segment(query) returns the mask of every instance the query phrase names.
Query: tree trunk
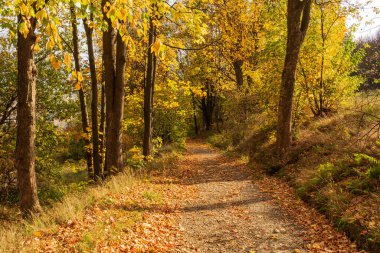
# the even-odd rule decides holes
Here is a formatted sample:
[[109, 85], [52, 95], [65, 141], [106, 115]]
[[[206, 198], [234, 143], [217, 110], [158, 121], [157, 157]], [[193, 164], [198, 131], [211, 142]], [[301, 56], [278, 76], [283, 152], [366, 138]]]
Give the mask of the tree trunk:
[[[17, 130], [16, 153], [15, 151], [17, 174], [21, 212], [26, 216], [32, 213], [39, 212], [41, 209], [38, 198], [35, 168], [35, 161], [36, 111], [36, 81], [37, 71], [34, 60], [34, 49], [36, 42], [35, 30], [37, 21], [34, 17], [29, 17], [30, 25], [29, 31], [26, 37], [18, 31], [17, 51], [18, 67], [18, 85], [17, 96], [18, 100], [17, 107]], [[18, 23], [22, 22], [22, 17], [18, 16]]]
[[107, 149], [111, 150], [111, 159], [107, 162], [110, 162], [110, 168], [115, 167], [119, 171], [123, 168], [122, 149], [122, 123], [124, 111], [124, 93], [125, 79], [126, 57], [126, 45], [119, 33], [117, 36], [117, 47], [116, 52], [117, 56], [116, 61], [116, 76], [114, 90], [113, 109], [112, 107], [113, 113], [112, 122], [109, 124], [112, 126], [111, 131], [111, 136], [109, 144], [110, 145]]
[[233, 65], [235, 73], [236, 83], [238, 88], [241, 88], [243, 86], [244, 80], [244, 76], [242, 67], [244, 62], [242, 60], [238, 60], [233, 62]]
[[[95, 57], [94, 53], [93, 44], [93, 29], [89, 27], [86, 18], [83, 22], [85, 30], [87, 41], [88, 52], [90, 72], [91, 77], [92, 95], [91, 109], [92, 117], [91, 115], [92, 121], [92, 143], [94, 175], [94, 180], [97, 181], [101, 178], [102, 174], [100, 165], [99, 142], [99, 138], [98, 115], [98, 87], [96, 71]], [[92, 22], [92, 13], [90, 19]]]
[[213, 121], [213, 113], [215, 105], [215, 98], [213, 92], [213, 85], [209, 83], [211, 82], [207, 79], [206, 86], [206, 97], [202, 98], [201, 106], [203, 117], [204, 124], [206, 131], [207, 131], [211, 130]]
[[283, 70], [279, 104], [278, 112], [277, 135], [277, 148], [279, 155], [284, 155], [292, 143], [292, 133], [291, 124], [292, 112], [296, 70], [301, 46], [307, 31], [310, 19], [311, 0], [306, 0], [302, 1], [296, 0], [288, 0], [287, 17], [287, 40], [285, 64]]
[[[112, 27], [111, 20], [107, 17], [106, 12], [103, 12], [103, 17], [108, 26], [107, 30], [103, 32], [103, 52], [104, 74], [106, 101], [106, 149], [105, 166], [104, 168], [106, 175], [119, 171], [123, 168], [122, 149], [122, 123], [124, 107], [124, 92], [125, 78], [126, 56], [126, 46], [120, 34], [116, 35], [115, 31]], [[103, 11], [107, 2], [107, 0], [102, 0]]]
[[100, 162], [101, 168], [104, 168], [104, 146], [105, 128], [105, 92], [104, 81], [104, 77], [102, 74], [103, 78], [101, 86], [101, 100], [100, 119], [100, 125], [99, 129], [100, 133], [99, 135], [100, 143]]
[[327, 33], [325, 36], [325, 29], [324, 24], [325, 20], [324, 13], [324, 6], [322, 5], [320, 6], [321, 16], [321, 29], [322, 49], [321, 59], [320, 78], [319, 97], [319, 107], [317, 107], [317, 116], [323, 117], [325, 112], [324, 104], [324, 70], [325, 58], [325, 54], [326, 50], [325, 49], [326, 39]]
[[197, 119], [196, 107], [196, 103], [195, 98], [193, 93], [192, 92], [192, 97], [193, 111], [194, 127], [196, 137], [199, 133], [199, 131]]
[[112, 154], [110, 154], [111, 150], [109, 148], [112, 144], [110, 140], [111, 133], [110, 132], [111, 127], [110, 124], [113, 117], [113, 113], [112, 109], [113, 105], [113, 90], [115, 82], [115, 59], [116, 53], [114, 49], [114, 36], [115, 32], [113, 28], [110, 20], [104, 11], [105, 6], [108, 1], [106, 0], [102, 0], [103, 12], [103, 18], [107, 24], [107, 30], [103, 32], [103, 52], [104, 76], [105, 87], [106, 101], [106, 126], [105, 137], [106, 155], [105, 159], [104, 172], [107, 177], [111, 172], [110, 167], [107, 160], [111, 160]]
[[[92, 155], [90, 147], [89, 131], [89, 127], [86, 102], [84, 91], [82, 85], [78, 91], [79, 96], [81, 113], [82, 125], [82, 130], [85, 135], [84, 141], [86, 148], [85, 153], [86, 151], [86, 155], [88, 174], [91, 179], [93, 176], [93, 168]], [[73, 55], [76, 73], [81, 71], [79, 57], [78, 33], [76, 16], [75, 7], [72, 1], [70, 3], [71, 20], [72, 24], [73, 48]]]
[[155, 76], [155, 56], [153, 51], [152, 53], [151, 47], [154, 43], [155, 39], [155, 29], [152, 18], [150, 18], [150, 25], [148, 33], [149, 33], [148, 40], [148, 45], [147, 66], [144, 89], [144, 127], [143, 150], [143, 155], [146, 157], [150, 156], [152, 151], [152, 125], [153, 103], [154, 84]]

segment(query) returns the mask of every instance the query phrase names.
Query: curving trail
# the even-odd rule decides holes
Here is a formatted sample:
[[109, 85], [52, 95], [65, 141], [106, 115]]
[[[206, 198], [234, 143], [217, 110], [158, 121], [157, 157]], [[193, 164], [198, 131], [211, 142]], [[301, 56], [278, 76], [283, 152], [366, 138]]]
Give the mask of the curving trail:
[[300, 225], [296, 225], [294, 219], [287, 214], [278, 206], [272, 203], [273, 199], [270, 195], [262, 192], [252, 182], [252, 173], [244, 166], [235, 162], [226, 160], [222, 155], [203, 144], [196, 142], [188, 142], [188, 153], [179, 165], [182, 170], [191, 172], [191, 175], [181, 182], [191, 190], [195, 196], [181, 204], [181, 217], [180, 224], [184, 231], [184, 237], [188, 244], [184, 252], [198, 251], [203, 252], [299, 252], [304, 251], [304, 242], [302, 238], [306, 232]]
[[[354, 244], [349, 241], [346, 236], [336, 231], [324, 217], [295, 197], [293, 190], [288, 185], [273, 177], [268, 177], [250, 169], [240, 161], [226, 157], [199, 141], [188, 141], [187, 150], [181, 159], [173, 164], [174, 160], [161, 170], [156, 170], [152, 176], [134, 178], [127, 175], [121, 175], [111, 180], [106, 188], [97, 187], [97, 190], [105, 192], [88, 207], [74, 218], [63, 222], [60, 226], [48, 230], [37, 231], [20, 245], [24, 250], [18, 252], [123, 252], [127, 253], [162, 252], [242, 253], [321, 252], [359, 252]], [[124, 180], [130, 180], [129, 184]]]

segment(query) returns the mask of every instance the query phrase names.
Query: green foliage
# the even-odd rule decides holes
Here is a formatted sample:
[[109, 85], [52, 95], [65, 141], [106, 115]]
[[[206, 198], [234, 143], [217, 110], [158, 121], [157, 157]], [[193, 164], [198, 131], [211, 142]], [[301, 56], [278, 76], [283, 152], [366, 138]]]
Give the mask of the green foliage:
[[144, 156], [142, 155], [142, 151], [141, 147], [134, 146], [134, 147], [130, 149], [128, 153], [127, 164], [129, 166], [132, 168], [136, 169], [140, 169], [144, 167], [146, 163]]
[[320, 183], [325, 184], [329, 183], [333, 181], [333, 177], [336, 172], [337, 174], [337, 170], [336, 168], [333, 164], [328, 162], [329, 163], [319, 165], [319, 166], [316, 172], [316, 177]]
[[302, 198], [307, 199], [312, 192], [317, 192], [325, 187], [329, 185], [338, 183], [342, 179], [354, 173], [351, 167], [346, 164], [342, 162], [336, 164], [330, 163], [332, 162], [327, 162], [318, 166], [314, 172], [313, 176], [308, 179], [308, 180], [298, 187], [297, 194]]
[[378, 163], [377, 165], [368, 169], [367, 173], [368, 177], [372, 179], [379, 180], [380, 178], [380, 166]]
[[214, 146], [219, 148], [222, 149], [226, 150], [232, 144], [230, 139], [227, 137], [225, 133], [220, 133], [222, 134], [214, 134], [209, 136], [207, 140], [208, 142]]
[[85, 158], [85, 154], [86, 150], [85, 141], [82, 139], [78, 139], [74, 137], [73, 137], [69, 140], [67, 154], [64, 155], [64, 158], [67, 159], [72, 159], [76, 161], [78, 161]]
[[355, 153], [355, 158], [356, 164], [362, 166], [354, 171], [356, 171], [356, 177], [347, 183], [347, 187], [349, 191], [355, 194], [364, 194], [373, 191], [379, 183], [380, 177], [380, 163], [379, 159], [369, 155], [361, 153]]
[[355, 155], [354, 153], [355, 161], [359, 164], [363, 162], [363, 161], [367, 161], [371, 164], [374, 165], [378, 165], [380, 164], [380, 160], [379, 160], [376, 158], [372, 156], [365, 154], [360, 153], [356, 153]]
[[348, 201], [346, 196], [339, 189], [336, 184], [332, 183], [328, 184], [326, 187], [317, 191], [313, 200], [314, 202], [317, 206], [320, 211], [326, 214], [329, 218], [334, 219], [341, 216], [344, 211], [345, 209], [346, 211]]

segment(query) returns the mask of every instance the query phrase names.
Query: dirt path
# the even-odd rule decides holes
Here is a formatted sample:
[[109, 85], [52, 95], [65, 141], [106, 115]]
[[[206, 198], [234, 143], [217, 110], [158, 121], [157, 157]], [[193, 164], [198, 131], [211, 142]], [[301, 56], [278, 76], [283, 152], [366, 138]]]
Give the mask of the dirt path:
[[180, 169], [187, 178], [181, 181], [184, 187], [183, 191], [193, 193], [186, 201], [180, 200], [180, 226], [184, 233], [184, 239], [186, 243], [178, 252], [334, 252], [356, 252], [356, 246], [350, 243], [345, 236], [335, 231], [323, 217], [294, 197], [294, 193], [284, 184], [264, 178], [252, 178], [253, 172], [240, 162], [229, 159], [202, 143], [192, 141], [187, 144], [188, 152], [179, 164]]
[[[97, 188], [87, 207], [68, 220], [63, 220], [59, 226], [37, 230], [20, 245], [19, 250], [9, 252], [112, 252], [135, 253], [151, 252], [172, 253], [186, 252], [219, 253], [239, 252], [243, 253], [298, 252], [358, 252], [355, 245], [350, 242], [347, 237], [335, 230], [324, 217], [295, 197], [293, 190], [287, 185], [274, 177], [268, 177], [245, 166], [243, 162], [225, 157], [202, 142], [190, 141], [187, 145], [187, 151], [179, 161], [171, 160], [164, 167], [161, 163], [151, 176], [132, 177], [127, 174], [118, 176], [110, 180], [105, 186]], [[68, 203], [67, 210], [75, 208]]]
[[189, 244], [184, 251], [215, 252], [295, 252], [304, 250], [302, 236], [306, 233], [300, 226], [294, 225], [294, 220], [277, 206], [272, 203], [273, 198], [259, 190], [252, 182], [251, 173], [244, 166], [228, 161], [219, 154], [206, 146], [196, 142], [189, 142], [188, 147], [188, 153], [185, 159], [181, 162], [180, 166], [193, 174], [183, 182], [195, 194], [194, 198], [188, 200], [182, 204], [180, 225], [184, 228], [185, 239]]

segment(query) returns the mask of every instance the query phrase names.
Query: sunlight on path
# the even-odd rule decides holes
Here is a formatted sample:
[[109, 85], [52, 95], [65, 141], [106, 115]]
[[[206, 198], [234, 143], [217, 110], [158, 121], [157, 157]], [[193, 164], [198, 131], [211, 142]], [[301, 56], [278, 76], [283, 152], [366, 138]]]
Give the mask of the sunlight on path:
[[250, 177], [250, 173], [245, 167], [234, 162], [228, 161], [222, 156], [205, 145], [191, 141], [188, 145], [189, 153], [180, 165], [194, 174], [182, 182], [186, 187], [195, 192], [194, 197], [181, 205], [181, 212], [182, 216], [180, 224], [183, 229], [187, 243], [186, 248], [181, 252], [303, 252], [303, 242], [302, 238], [305, 232], [300, 226], [292, 225], [296, 223], [282, 211], [272, 203], [272, 198], [255, 188]]

